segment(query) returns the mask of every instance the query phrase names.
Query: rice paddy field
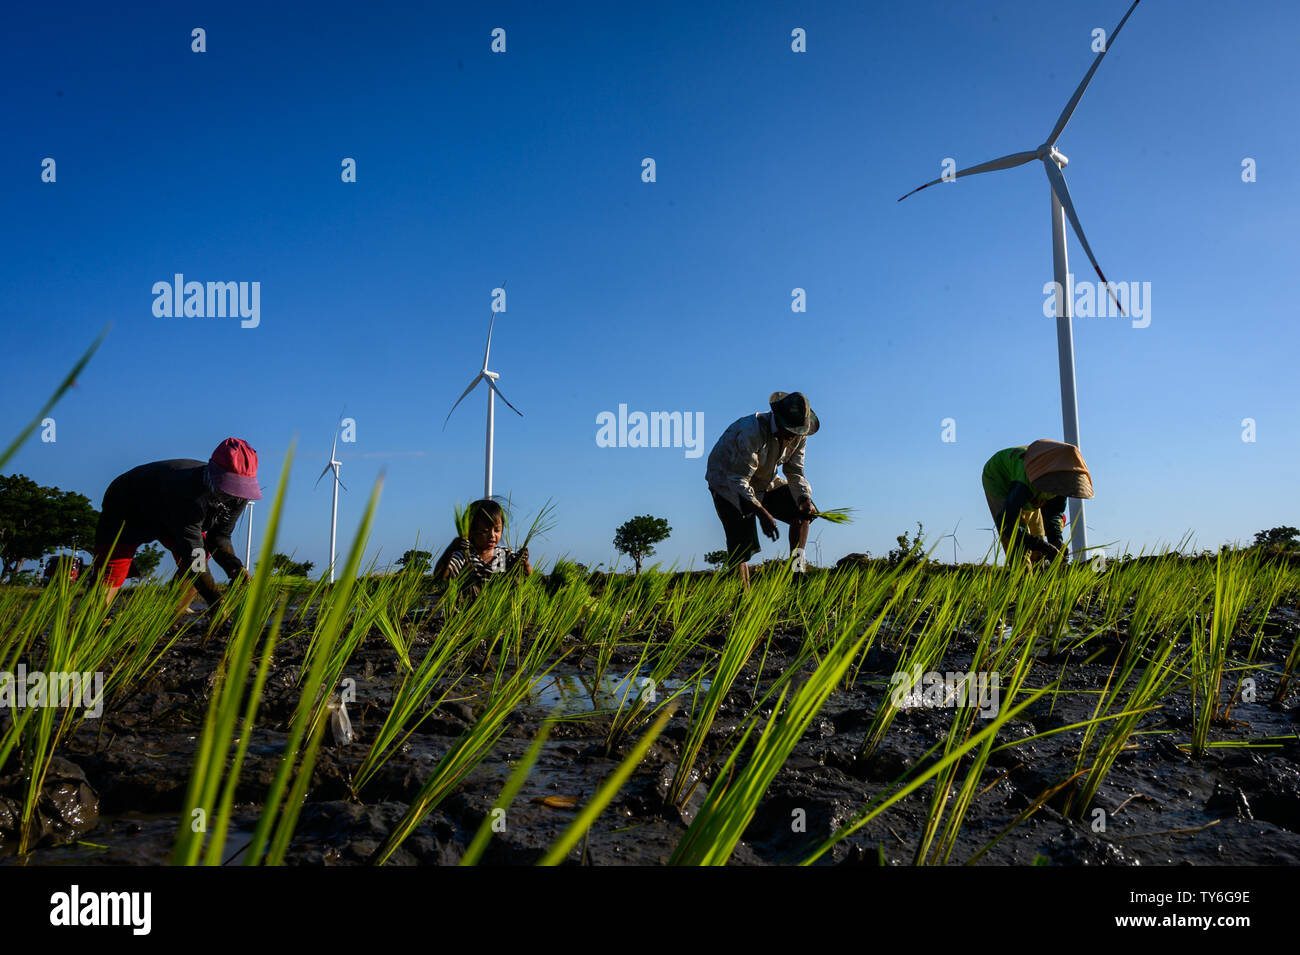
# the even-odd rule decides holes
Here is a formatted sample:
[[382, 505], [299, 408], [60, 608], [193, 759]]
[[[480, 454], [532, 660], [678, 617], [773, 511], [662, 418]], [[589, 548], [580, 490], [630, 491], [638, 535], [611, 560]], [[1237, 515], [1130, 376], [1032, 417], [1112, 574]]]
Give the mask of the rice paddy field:
[[[1300, 862], [1300, 615], [1300, 568], [1244, 550], [1191, 559], [1172, 554], [1043, 569], [876, 562], [799, 574], [768, 564], [745, 591], [734, 573], [583, 574], [561, 561], [547, 573], [495, 579], [475, 598], [415, 573], [376, 576], [361, 568], [377, 487], [337, 583], [286, 584], [261, 571], [232, 594], [222, 613], [173, 622], [178, 591], [157, 584], [123, 591], [110, 611], [75, 584], [0, 591], [0, 672], [102, 673], [102, 697], [91, 706], [0, 709], [0, 862], [11, 865], [818, 865], [1250, 865]], [[284, 484], [269, 517], [259, 568], [271, 567]]]

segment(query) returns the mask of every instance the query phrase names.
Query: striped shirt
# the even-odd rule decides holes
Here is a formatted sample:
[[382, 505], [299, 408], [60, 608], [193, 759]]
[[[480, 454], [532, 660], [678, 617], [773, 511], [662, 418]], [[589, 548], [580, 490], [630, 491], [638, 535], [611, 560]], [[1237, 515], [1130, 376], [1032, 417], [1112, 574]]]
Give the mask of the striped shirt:
[[468, 575], [470, 585], [477, 590], [491, 575], [504, 573], [515, 563], [516, 555], [510, 548], [498, 546], [489, 560], [484, 561], [468, 546], [468, 542], [462, 540], [459, 547], [452, 553], [447, 565], [449, 577], [455, 577], [463, 573]]

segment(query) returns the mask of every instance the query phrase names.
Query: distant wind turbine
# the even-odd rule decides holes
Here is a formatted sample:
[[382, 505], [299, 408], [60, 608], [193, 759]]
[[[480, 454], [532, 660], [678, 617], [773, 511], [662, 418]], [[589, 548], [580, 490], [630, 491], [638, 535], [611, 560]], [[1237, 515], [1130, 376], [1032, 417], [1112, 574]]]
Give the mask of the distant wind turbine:
[[941, 536], [940, 540], [947, 538], [952, 538], [953, 542], [953, 551], [954, 557], [953, 564], [957, 564], [957, 551], [959, 544], [956, 533], [960, 526], [960, 519], [952, 532]]
[[[1045, 142], [1036, 149], [1012, 154], [960, 170], [953, 174], [927, 183], [900, 198], [900, 202], [912, 194], [943, 181], [969, 175], [1013, 168], [1037, 159], [1042, 161], [1050, 184], [1052, 207], [1052, 226], [1059, 367], [1064, 433], [1064, 441], [1080, 447], [1072, 326], [1072, 311], [1068, 293], [1068, 265], [1065, 225], [1066, 216], [1100, 280], [1123, 315], [1123, 309], [1101, 270], [1085, 236], [1073, 205], [1062, 171], [1069, 161], [1055, 146], [1097, 69], [1139, 1], [1134, 1], [1113, 32], [1105, 40], [1105, 45], [1068, 102]], [[1069, 504], [1071, 519], [1071, 552], [1078, 559], [1087, 549], [1087, 540], [1083, 502], [1071, 497]]]
[[338, 426], [336, 425], [330, 460], [319, 476], [315, 486], [319, 485], [320, 480], [333, 469], [333, 487], [329, 555], [329, 581], [333, 584], [335, 578], [338, 491], [340, 486], [346, 491], [346, 486], [342, 485], [339, 475], [341, 463], [336, 456], [338, 433]]
[[505, 397], [496, 384], [499, 375], [488, 368], [492, 334], [496, 312], [494, 310], [491, 315], [482, 368], [452, 407], [444, 422], [444, 430], [456, 406], [482, 381], [488, 384], [487, 405], [484, 498], [492, 497], [494, 430], [494, 398], [499, 395], [504, 403], [518, 415], [523, 416]]

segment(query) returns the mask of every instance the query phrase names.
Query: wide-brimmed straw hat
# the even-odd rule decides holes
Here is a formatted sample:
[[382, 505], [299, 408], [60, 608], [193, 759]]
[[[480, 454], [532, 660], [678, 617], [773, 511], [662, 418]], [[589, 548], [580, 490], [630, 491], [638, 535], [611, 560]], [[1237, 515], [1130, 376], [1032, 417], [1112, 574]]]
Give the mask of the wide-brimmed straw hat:
[[789, 432], [799, 435], [813, 435], [819, 430], [819, 420], [811, 409], [805, 396], [801, 392], [787, 393], [778, 391], [771, 394], [769, 401], [776, 424]]
[[1090, 500], [1094, 495], [1090, 473], [1077, 447], [1071, 444], [1047, 439], [1039, 439], [1027, 447], [1024, 459], [1026, 474], [1036, 490], [1058, 496]]

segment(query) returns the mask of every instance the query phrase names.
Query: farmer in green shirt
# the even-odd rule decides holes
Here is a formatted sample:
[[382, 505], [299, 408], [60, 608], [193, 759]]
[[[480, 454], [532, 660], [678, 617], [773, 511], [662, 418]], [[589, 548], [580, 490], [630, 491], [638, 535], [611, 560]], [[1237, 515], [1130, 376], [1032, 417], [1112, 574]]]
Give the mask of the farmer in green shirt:
[[983, 467], [982, 480], [987, 502], [1004, 548], [1010, 558], [1014, 552], [1023, 552], [1027, 562], [1055, 559], [1063, 545], [1064, 514], [1068, 497], [1089, 499], [1094, 496], [1089, 472], [1077, 446], [1041, 438], [1028, 446], [1008, 448], [994, 454]]

